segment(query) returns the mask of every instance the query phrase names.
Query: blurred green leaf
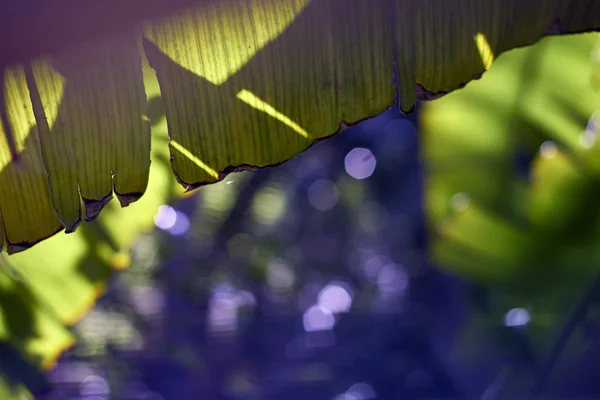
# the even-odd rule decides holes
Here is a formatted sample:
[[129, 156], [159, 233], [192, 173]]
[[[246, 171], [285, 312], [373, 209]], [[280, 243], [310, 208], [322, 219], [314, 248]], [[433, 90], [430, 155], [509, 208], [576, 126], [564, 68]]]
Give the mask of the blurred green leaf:
[[[600, 95], [592, 86], [593, 69], [590, 54], [596, 45], [597, 34], [585, 34], [576, 36], [546, 38], [533, 46], [508, 52], [500, 56], [481, 80], [472, 82], [464, 89], [424, 106], [421, 116], [424, 158], [429, 174], [427, 178], [427, 207], [434, 257], [439, 264], [481, 282], [517, 282], [532, 276], [545, 280], [561, 273], [577, 278], [600, 271], [600, 210], [594, 203], [600, 193], [600, 146], [596, 145], [598, 111], [600, 107]], [[529, 171], [518, 164], [521, 154], [531, 154], [534, 158]]]
[[0, 398], [4, 400], [33, 400], [33, 398], [24, 387], [20, 386], [15, 387], [11, 387], [6, 381], [0, 378]]
[[[600, 145], [596, 142], [600, 131], [600, 95], [593, 83], [598, 73], [598, 37], [595, 33], [574, 36], [547, 38], [528, 48], [513, 50], [500, 56], [481, 80], [472, 82], [464, 89], [424, 106], [421, 116], [424, 160], [429, 173], [426, 178], [426, 205], [433, 257], [437, 264], [485, 287], [487, 305], [464, 327], [457, 353], [488, 358], [501, 357], [512, 367], [505, 389], [531, 385], [537, 369], [530, 367], [544, 362], [567, 318], [600, 269], [600, 209], [596, 201], [600, 196]], [[578, 329], [574, 329], [565, 351], [560, 352], [563, 360], [579, 356], [587, 341]], [[523, 307], [531, 312], [531, 319], [516, 329], [505, 327], [507, 311]], [[518, 360], [526, 354], [528, 361]]]

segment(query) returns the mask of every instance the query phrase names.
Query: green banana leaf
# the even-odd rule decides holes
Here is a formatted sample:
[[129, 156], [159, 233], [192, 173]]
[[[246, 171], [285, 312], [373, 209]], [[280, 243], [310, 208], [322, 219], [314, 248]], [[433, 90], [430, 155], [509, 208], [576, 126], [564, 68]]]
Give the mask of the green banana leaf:
[[[147, 194], [128, 209], [122, 209], [116, 202], [110, 202], [101, 216], [93, 222], [85, 225], [72, 234], [59, 233], [29, 250], [9, 257], [3, 254], [0, 260], [0, 341], [7, 343], [18, 351], [24, 361], [35, 367], [42, 369], [52, 368], [60, 354], [75, 342], [69, 327], [79, 321], [94, 304], [98, 296], [102, 294], [113, 271], [129, 266], [129, 251], [136, 237], [154, 227], [153, 218], [160, 206], [173, 200], [182, 190], [171, 177], [168, 159], [166, 122], [162, 120], [152, 127], [153, 154]], [[13, 380], [22, 378], [2, 369], [0, 376], [7, 373]], [[6, 398], [1, 393], [5, 389], [0, 388], [0, 398]]]
[[[0, 240], [10, 253], [26, 252], [2, 259], [0, 339], [17, 348], [28, 362], [50, 368], [60, 351], [74, 342], [68, 326], [76, 322], [102, 291], [113, 269], [125, 267], [128, 248], [138, 234], [149, 227], [157, 207], [171, 199], [175, 187], [166, 167], [169, 163], [178, 182], [188, 190], [223, 179], [230, 172], [281, 163], [349, 124], [378, 114], [396, 103], [404, 112], [411, 112], [417, 100], [432, 99], [462, 86], [487, 68], [494, 56], [510, 49], [533, 43], [545, 34], [566, 34], [600, 29], [600, 5], [592, 0], [522, 2], [461, 0], [394, 1], [340, 0], [242, 0], [170, 2], [183, 7], [176, 11], [167, 1], [151, 0], [137, 6], [152, 8], [152, 14], [140, 10], [140, 17], [125, 18], [135, 3], [107, 1], [102, 11], [79, 2], [60, 0], [51, 11], [45, 4], [34, 10], [16, 8], [22, 14], [0, 13], [0, 37], [12, 38], [0, 44], [0, 186]], [[159, 94], [166, 119], [154, 118], [153, 107]]]
[[433, 99], [462, 86], [484, 71], [494, 57], [509, 49], [530, 44], [547, 34], [566, 34], [600, 29], [600, 3], [594, 0], [545, 1], [491, 0], [197, 0], [105, 1], [99, 5], [67, 0], [37, 7], [8, 7], [0, 16], [0, 37], [12, 38], [0, 44], [0, 130], [0, 203], [2, 239], [9, 253], [17, 253], [62, 230], [73, 233], [82, 220], [92, 221], [115, 194], [122, 207], [136, 201], [147, 191], [150, 162], [150, 129], [147, 98], [149, 89], [144, 82], [142, 64], [146, 58], [157, 74], [170, 137], [168, 146], [173, 172], [178, 181], [188, 190], [220, 180], [230, 172], [281, 163], [348, 125], [379, 114], [396, 103], [404, 112], [411, 112], [417, 100]]

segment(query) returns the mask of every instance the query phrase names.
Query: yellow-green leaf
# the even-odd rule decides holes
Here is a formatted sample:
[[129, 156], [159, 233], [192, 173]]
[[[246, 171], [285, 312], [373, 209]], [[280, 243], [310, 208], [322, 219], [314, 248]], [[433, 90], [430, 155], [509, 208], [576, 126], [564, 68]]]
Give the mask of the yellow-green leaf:
[[73, 234], [59, 233], [25, 252], [2, 258], [0, 265], [0, 300], [0, 338], [18, 349], [26, 360], [40, 367], [49, 368], [60, 353], [75, 341], [67, 327], [79, 321], [94, 304], [98, 296], [102, 294], [113, 269], [127, 267], [129, 262], [129, 251], [135, 239], [142, 233], [153, 227], [153, 218], [160, 206], [170, 201], [181, 189], [175, 191], [175, 182], [170, 177], [166, 145], [167, 139], [165, 122], [153, 126], [152, 133], [153, 154], [148, 187], [150, 193], [124, 210], [116, 201], [107, 204], [106, 211], [96, 220], [83, 226]]
[[[10, 253], [29, 247], [39, 240], [53, 235], [62, 228], [52, 207], [48, 191], [47, 173], [42, 161], [38, 131], [30, 99], [24, 69], [12, 68], [4, 72], [4, 84], [0, 86], [0, 97], [4, 96], [4, 105], [0, 100], [0, 118], [3, 122], [0, 126], [1, 143], [0, 158], [0, 204], [2, 240]], [[61, 81], [57, 80], [54, 95], [59, 99], [62, 94]], [[56, 108], [49, 107], [47, 118], [49, 123], [55, 118]]]
[[59, 218], [68, 231], [73, 231], [82, 219], [80, 205], [83, 199], [86, 221], [92, 221], [112, 196], [113, 188], [121, 204], [125, 206], [141, 197], [147, 185], [150, 156], [150, 135], [149, 122], [145, 117], [146, 102], [142, 74], [142, 62], [134, 33], [94, 42], [92, 47], [70, 49], [51, 58], [52, 68], [65, 79], [62, 101], [54, 97], [55, 91], [51, 81], [42, 73], [34, 75], [37, 88], [31, 88], [32, 99], [39, 98], [38, 122], [46, 115], [44, 104], [60, 104], [56, 121], [52, 126], [40, 129], [42, 151], [49, 177], [49, 186], [52, 199]]
[[[72, 232], [83, 218], [92, 220], [115, 192], [123, 206], [139, 198], [146, 189], [150, 148], [141, 60], [145, 56], [158, 75], [170, 138], [170, 158], [176, 179], [188, 189], [219, 180], [229, 172], [281, 163], [344, 127], [396, 106], [409, 113], [418, 100], [432, 99], [460, 87], [485, 71], [501, 52], [535, 42], [545, 34], [562, 34], [600, 29], [600, 4], [594, 0], [543, 0], [531, 1], [509, 0], [253, 0], [183, 1], [160, 7], [160, 0], [153, 0], [134, 17], [134, 3], [110, 2], [99, 16], [77, 7], [49, 13], [80, 37], [69, 37], [31, 10], [23, 10], [23, 18], [37, 20], [36, 30], [45, 27], [48, 36], [36, 42], [26, 35], [14, 35], [0, 58], [4, 84], [4, 102], [0, 102], [5, 141], [0, 151], [7, 177], [0, 181], [0, 197], [4, 234], [10, 253], [30, 246], [63, 227]], [[17, 157], [22, 157], [26, 172], [11, 172]], [[8, 28], [21, 33], [19, 25], [7, 20]], [[40, 164], [48, 175], [45, 189], [43, 173], [38, 173]], [[32, 48], [19, 50], [18, 42]], [[48, 38], [55, 38], [62, 43], [49, 43]], [[57, 218], [54, 222], [48, 200]], [[174, 12], [158, 15], [159, 10]]]

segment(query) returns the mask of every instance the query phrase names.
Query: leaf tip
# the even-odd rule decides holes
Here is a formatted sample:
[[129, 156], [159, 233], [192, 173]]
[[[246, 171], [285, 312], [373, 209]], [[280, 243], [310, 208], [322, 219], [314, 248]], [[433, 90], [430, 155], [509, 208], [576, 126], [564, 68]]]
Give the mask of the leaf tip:
[[118, 199], [121, 206], [122, 207], [126, 207], [130, 205], [132, 203], [140, 199], [143, 195], [143, 193], [134, 193], [120, 194], [115, 191], [115, 193]]
[[94, 221], [104, 207], [112, 198], [112, 193], [110, 193], [100, 200], [82, 198], [85, 208], [85, 221], [90, 222]]
[[9, 255], [15, 254], [28, 249], [32, 247], [35, 243], [22, 242], [20, 243], [9, 243], [7, 246], [7, 251]]

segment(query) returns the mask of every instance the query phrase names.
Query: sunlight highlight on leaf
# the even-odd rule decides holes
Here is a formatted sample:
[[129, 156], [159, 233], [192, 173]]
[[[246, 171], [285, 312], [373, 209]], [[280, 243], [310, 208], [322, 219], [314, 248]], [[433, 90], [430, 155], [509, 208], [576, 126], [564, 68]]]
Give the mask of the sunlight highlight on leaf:
[[[48, 77], [48, 83], [54, 87], [53, 98], [45, 98], [40, 102], [48, 104], [49, 112], [40, 125], [36, 124], [38, 117], [34, 110], [36, 104], [32, 102], [29, 80], [23, 67], [7, 68], [0, 75], [5, 92], [3, 94], [5, 116], [0, 133], [0, 170], [0, 207], [2, 231], [2, 242], [6, 244], [9, 253], [17, 252], [29, 247], [36, 242], [57, 232], [61, 227], [52, 206], [48, 191], [48, 177], [40, 150], [39, 133], [42, 125], [47, 127], [55, 121], [59, 104], [62, 98], [63, 84], [61, 77], [51, 69], [47, 63], [34, 63], [30, 70], [43, 71]], [[18, 162], [11, 162], [18, 153]]]
[[171, 139], [170, 145], [184, 156], [190, 160], [195, 164], [206, 172], [211, 176], [216, 179], [220, 178], [218, 172], [211, 168], [187, 149], [183, 146], [177, 142]]
[[494, 60], [494, 54], [486, 37], [483, 33], [478, 33], [475, 37], [475, 41], [485, 69], [488, 70]]
[[[152, 22], [144, 25], [143, 30], [146, 38], [156, 44], [172, 59], [184, 68], [206, 79], [215, 85], [219, 85], [225, 82], [255, 56], [259, 51], [283, 32], [311, 0], [292, 0], [284, 7], [280, 6], [280, 0], [223, 0], [218, 2], [206, 3], [194, 10], [189, 10], [164, 22]], [[190, 46], [197, 47], [197, 37], [207, 45], [202, 47], [203, 53], [201, 58], [200, 52], [189, 51]]]
[[[12, 68], [6, 69], [3, 74], [5, 93], [1, 93], [5, 98], [8, 114], [5, 118], [11, 129], [11, 137], [7, 137], [9, 133], [4, 130], [0, 123], [0, 135], [5, 143], [1, 145], [7, 149], [2, 152], [0, 159], [0, 170], [4, 169], [10, 160], [8, 148], [13, 141], [18, 154], [25, 150], [25, 143], [30, 133], [32, 128], [36, 126], [36, 122], [30, 97], [30, 94], [23, 67], [19, 66]], [[55, 121], [58, 113], [58, 109], [64, 92], [64, 79], [48, 65], [47, 59], [33, 63], [33, 68], [36, 74], [42, 74], [48, 83], [52, 85], [53, 91], [51, 98], [46, 97], [42, 99], [45, 108], [48, 125], [51, 127]]]
[[237, 98], [241, 100], [252, 107], [257, 109], [265, 113], [283, 123], [305, 138], [309, 138], [310, 134], [284, 114], [278, 111], [272, 106], [265, 102], [261, 99], [249, 91], [244, 89], [237, 94]]

